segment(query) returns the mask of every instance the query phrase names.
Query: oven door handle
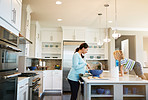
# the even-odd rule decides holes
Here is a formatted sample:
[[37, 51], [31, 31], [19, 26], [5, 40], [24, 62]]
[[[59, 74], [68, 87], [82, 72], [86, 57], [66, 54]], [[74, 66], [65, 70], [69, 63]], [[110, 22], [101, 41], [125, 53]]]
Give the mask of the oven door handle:
[[9, 76], [4, 76], [4, 79], [6, 79], [10, 78], [15, 77], [21, 74], [22, 73], [15, 73], [17, 74], [7, 75]]
[[32, 90], [35, 91], [42, 85], [38, 84], [38, 86], [37, 86]]

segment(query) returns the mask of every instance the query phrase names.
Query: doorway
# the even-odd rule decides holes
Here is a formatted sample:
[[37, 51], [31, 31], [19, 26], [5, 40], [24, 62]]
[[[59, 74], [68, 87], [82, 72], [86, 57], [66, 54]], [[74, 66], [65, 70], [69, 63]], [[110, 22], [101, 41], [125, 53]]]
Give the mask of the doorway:
[[127, 40], [128, 40], [129, 43], [128, 48], [129, 52], [128, 50], [129, 54], [128, 54], [130, 59], [135, 60], [136, 60], [136, 42], [135, 35], [122, 35], [121, 37], [116, 40], [115, 41], [115, 49], [118, 50], [122, 50], [122, 45], [121, 47], [122, 41]]

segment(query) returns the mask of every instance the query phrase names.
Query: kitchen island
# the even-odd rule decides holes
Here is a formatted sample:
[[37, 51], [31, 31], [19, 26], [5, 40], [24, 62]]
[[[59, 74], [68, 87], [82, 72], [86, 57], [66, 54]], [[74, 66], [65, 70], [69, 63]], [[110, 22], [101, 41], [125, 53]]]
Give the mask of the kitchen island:
[[109, 73], [105, 72], [107, 73], [103, 73], [103, 79], [89, 79], [86, 77], [82, 77], [82, 79], [84, 82], [84, 100], [148, 100], [148, 82], [147, 80], [143, 80], [138, 77], [134, 75], [126, 75], [123, 77], [115, 78], [111, 78], [109, 74]]

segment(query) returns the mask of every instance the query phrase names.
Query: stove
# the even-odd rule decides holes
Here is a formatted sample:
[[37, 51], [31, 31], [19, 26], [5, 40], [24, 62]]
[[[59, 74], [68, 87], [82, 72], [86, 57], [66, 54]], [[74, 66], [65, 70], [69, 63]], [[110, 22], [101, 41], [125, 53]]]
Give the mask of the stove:
[[38, 75], [39, 74], [33, 73], [20, 73], [22, 74], [18, 76], [21, 77], [30, 77], [29, 80], [29, 99], [27, 100], [37, 100], [37, 99], [39, 95], [39, 90], [40, 84], [39, 83], [40, 79]]
[[18, 76], [21, 77], [33, 77], [39, 74], [33, 73], [20, 73], [22, 74]]

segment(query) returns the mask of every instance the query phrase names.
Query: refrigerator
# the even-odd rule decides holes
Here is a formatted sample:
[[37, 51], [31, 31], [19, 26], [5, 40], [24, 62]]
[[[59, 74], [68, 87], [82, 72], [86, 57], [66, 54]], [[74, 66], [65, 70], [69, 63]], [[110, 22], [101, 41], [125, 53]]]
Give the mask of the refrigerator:
[[84, 43], [84, 41], [64, 41], [63, 44], [63, 92], [69, 92], [70, 90], [70, 86], [67, 79], [68, 74], [72, 66], [72, 58], [76, 48], [77, 48], [81, 45], [80, 44]]

